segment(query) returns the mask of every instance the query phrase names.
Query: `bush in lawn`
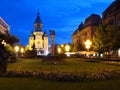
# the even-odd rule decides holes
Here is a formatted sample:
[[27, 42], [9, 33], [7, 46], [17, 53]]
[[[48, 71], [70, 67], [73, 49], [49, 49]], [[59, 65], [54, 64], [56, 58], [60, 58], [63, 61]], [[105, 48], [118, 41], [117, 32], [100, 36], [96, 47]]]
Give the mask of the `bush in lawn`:
[[17, 58], [15, 52], [10, 52], [10, 56], [8, 60], [10, 62], [16, 62], [17, 60]]
[[9, 52], [3, 44], [0, 44], [0, 73], [6, 73], [7, 69], [7, 61], [10, 55], [10, 53]]
[[37, 51], [35, 50], [28, 50], [26, 51], [25, 52], [24, 57], [33, 58], [37, 57]]
[[48, 56], [43, 58], [42, 59], [43, 63], [50, 64], [63, 64], [64, 62], [64, 58], [66, 57], [60, 56]]

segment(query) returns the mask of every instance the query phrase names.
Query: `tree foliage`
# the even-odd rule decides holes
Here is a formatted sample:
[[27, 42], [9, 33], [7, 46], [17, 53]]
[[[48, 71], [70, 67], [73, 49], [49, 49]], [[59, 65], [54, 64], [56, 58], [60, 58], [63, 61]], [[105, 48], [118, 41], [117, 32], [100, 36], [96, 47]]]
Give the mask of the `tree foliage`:
[[84, 49], [83, 45], [80, 43], [75, 43], [77, 44], [73, 44], [72, 49], [72, 51], [76, 52], [77, 51], [83, 51]]
[[[11, 50], [10, 45], [11, 47], [15, 44], [13, 43], [19, 42], [19, 39], [15, 36], [12, 35], [8, 32], [5, 33], [7, 34], [0, 33], [0, 73], [5, 73], [7, 69], [7, 61], [10, 55], [11, 57], [11, 54], [10, 53], [12, 52], [12, 48]], [[8, 47], [7, 47], [4, 45], [5, 43], [9, 44], [6, 46], [10, 46]], [[4, 43], [3, 42], [4, 40]]]
[[120, 27], [115, 27], [112, 25], [104, 25], [100, 24], [97, 28], [97, 29], [93, 38], [93, 46], [94, 50], [95, 50], [101, 53], [106, 52], [112, 50], [118, 50], [120, 47], [120, 29], [119, 31]]
[[12, 46], [16, 43], [20, 41], [19, 38], [13, 35], [12, 36], [9, 32], [5, 32], [7, 33], [5, 34], [0, 33], [0, 37], [1, 43], [4, 39], [4, 41]]
[[24, 57], [31, 58], [33, 58], [37, 57], [37, 50], [27, 50], [24, 55]]
[[93, 38], [93, 49], [98, 52], [101, 53], [108, 51], [111, 49], [112, 49], [113, 42], [110, 40], [112, 40], [113, 30], [111, 25], [106, 25], [100, 24], [97, 28], [97, 29]]

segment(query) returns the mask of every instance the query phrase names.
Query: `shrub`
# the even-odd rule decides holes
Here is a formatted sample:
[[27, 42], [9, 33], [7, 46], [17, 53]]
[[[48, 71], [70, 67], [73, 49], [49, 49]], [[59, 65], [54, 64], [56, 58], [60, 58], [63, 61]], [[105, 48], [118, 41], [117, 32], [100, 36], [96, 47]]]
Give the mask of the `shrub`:
[[64, 57], [58, 56], [49, 56], [42, 58], [43, 63], [50, 64], [63, 64], [64, 62]]

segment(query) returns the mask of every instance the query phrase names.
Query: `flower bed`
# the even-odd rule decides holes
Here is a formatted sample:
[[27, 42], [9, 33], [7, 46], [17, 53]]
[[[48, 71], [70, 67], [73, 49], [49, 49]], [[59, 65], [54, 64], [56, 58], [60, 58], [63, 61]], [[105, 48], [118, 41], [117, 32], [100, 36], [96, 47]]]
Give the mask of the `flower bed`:
[[80, 73], [79, 75], [71, 73], [51, 73], [53, 72], [49, 73], [37, 72], [32, 72], [24, 71], [26, 72], [22, 71], [21, 72], [15, 71], [10, 71], [5, 74], [0, 74], [0, 77], [36, 77], [47, 80], [60, 81], [87, 81], [100, 80], [104, 80], [113, 79], [120, 78], [120, 70], [111, 71], [107, 71], [103, 70], [103, 71], [96, 73], [88, 73], [90, 74], [86, 73]]

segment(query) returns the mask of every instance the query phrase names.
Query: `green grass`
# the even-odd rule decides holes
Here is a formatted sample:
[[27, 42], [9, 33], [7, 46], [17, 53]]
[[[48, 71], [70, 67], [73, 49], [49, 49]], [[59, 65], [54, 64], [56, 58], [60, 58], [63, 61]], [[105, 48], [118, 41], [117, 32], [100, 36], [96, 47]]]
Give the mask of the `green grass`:
[[[119, 90], [120, 88], [120, 79], [116, 80], [112, 80], [98, 81], [94, 81], [76, 82], [67, 82], [54, 81], [42, 80], [39, 78], [0, 78], [0, 90]], [[109, 70], [107, 71], [116, 70], [120, 70], [120, 64], [118, 63], [113, 64], [104, 61], [96, 62], [85, 62], [85, 60], [84, 59], [76, 58], [66, 58], [65, 61], [65, 63], [56, 65], [52, 64], [46, 64], [41, 61], [41, 59], [32, 59], [34, 60], [28, 59], [21, 59], [18, 61], [14, 63], [9, 63], [8, 66], [8, 71], [12, 70], [21, 71], [41, 71], [46, 73], [51, 71], [55, 73], [57, 73], [70, 72], [79, 74], [80, 72], [91, 73], [95, 73], [104, 70]]]
[[65, 72], [78, 73], [78, 74], [82, 72], [89, 73], [95, 73], [99, 71], [105, 70], [109, 71], [114, 70], [120, 70], [120, 65], [108, 64], [107, 63], [103, 61], [99, 62], [85, 62], [84, 59], [76, 58], [66, 58], [65, 61], [65, 63], [56, 65], [52, 64], [46, 64], [41, 61], [41, 59], [33, 59], [35, 60], [28, 59], [24, 60], [22, 59], [16, 62], [17, 63], [12, 63], [8, 64], [8, 71], [12, 70], [21, 71], [40, 71], [46, 73], [51, 72], [51, 71], [55, 73], [61, 73]]
[[41, 80], [37, 78], [0, 78], [0, 90], [120, 90], [120, 79], [116, 80], [98, 81], [100, 82], [97, 81], [91, 82], [57, 82], [53, 81]]

